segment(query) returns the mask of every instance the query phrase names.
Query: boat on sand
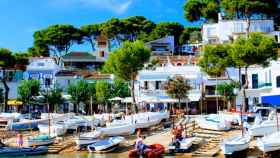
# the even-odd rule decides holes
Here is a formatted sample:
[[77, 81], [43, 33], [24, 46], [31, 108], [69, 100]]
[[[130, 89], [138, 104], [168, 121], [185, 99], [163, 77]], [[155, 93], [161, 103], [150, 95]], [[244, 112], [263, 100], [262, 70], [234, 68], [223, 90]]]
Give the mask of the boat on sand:
[[101, 140], [98, 141], [90, 145], [88, 145], [88, 151], [91, 152], [102, 152], [111, 151], [115, 149], [119, 144], [125, 140], [124, 137], [117, 136], [119, 137], [111, 137]]

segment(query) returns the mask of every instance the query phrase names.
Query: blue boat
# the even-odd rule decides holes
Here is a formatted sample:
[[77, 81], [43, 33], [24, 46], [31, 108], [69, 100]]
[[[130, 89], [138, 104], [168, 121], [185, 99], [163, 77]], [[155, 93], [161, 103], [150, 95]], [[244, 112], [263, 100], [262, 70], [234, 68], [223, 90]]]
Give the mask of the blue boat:
[[17, 123], [12, 123], [11, 128], [11, 130], [18, 131], [27, 130], [34, 129], [38, 128], [38, 122], [15, 122]]
[[0, 157], [15, 156], [22, 156], [39, 155], [46, 154], [48, 151], [48, 147], [44, 146], [42, 146], [34, 148], [30, 147], [25, 148], [27, 147], [20, 148], [14, 147], [1, 147], [0, 150]]

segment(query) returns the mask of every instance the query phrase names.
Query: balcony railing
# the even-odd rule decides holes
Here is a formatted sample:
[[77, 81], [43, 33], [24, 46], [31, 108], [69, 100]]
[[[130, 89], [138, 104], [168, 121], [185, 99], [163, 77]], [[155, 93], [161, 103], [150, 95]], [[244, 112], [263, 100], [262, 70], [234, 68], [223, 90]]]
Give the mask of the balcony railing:
[[271, 88], [272, 87], [272, 83], [260, 83], [258, 86], [258, 88]]

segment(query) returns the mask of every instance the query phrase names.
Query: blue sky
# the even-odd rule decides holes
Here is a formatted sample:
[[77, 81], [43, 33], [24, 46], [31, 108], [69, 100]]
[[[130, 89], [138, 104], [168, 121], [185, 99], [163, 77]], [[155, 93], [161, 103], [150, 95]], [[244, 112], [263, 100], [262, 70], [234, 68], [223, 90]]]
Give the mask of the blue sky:
[[[71, 24], [78, 27], [81, 25], [105, 21], [113, 17], [123, 18], [136, 15], [141, 15], [155, 22], [168, 21], [178, 21], [186, 26], [191, 25], [195, 25], [197, 24], [187, 22], [184, 18], [183, 7], [185, 0], [0, 0], [0, 5], [1, 9], [0, 14], [0, 47], [10, 48], [13, 51], [24, 51], [33, 44], [33, 35], [34, 31], [44, 28], [52, 24]], [[83, 47], [84, 50], [90, 50], [90, 47], [86, 48]], [[80, 49], [77, 45], [73, 49]]]

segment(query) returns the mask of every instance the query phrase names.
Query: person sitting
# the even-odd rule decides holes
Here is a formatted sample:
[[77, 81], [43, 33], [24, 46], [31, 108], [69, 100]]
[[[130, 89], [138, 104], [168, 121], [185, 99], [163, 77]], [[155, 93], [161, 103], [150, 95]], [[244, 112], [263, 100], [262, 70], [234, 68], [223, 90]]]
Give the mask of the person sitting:
[[181, 123], [180, 125], [176, 127], [176, 132], [175, 139], [181, 141], [183, 139], [182, 135], [184, 128], [183, 130], [183, 126]]
[[135, 151], [140, 155], [145, 155], [146, 153], [146, 152], [150, 151], [150, 150], [147, 145], [146, 146], [143, 142], [143, 138], [140, 134], [140, 129], [137, 133], [137, 138], [135, 144], [134, 151]]

